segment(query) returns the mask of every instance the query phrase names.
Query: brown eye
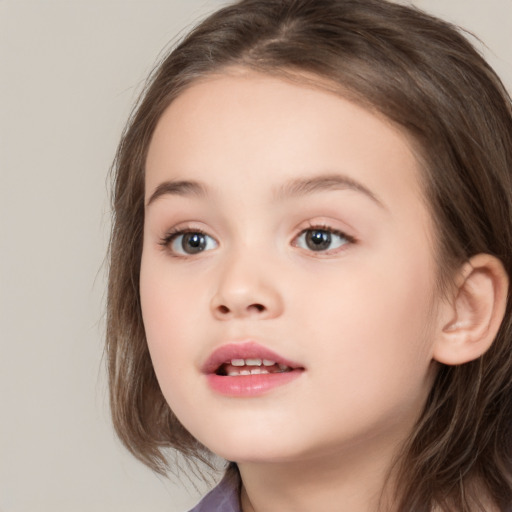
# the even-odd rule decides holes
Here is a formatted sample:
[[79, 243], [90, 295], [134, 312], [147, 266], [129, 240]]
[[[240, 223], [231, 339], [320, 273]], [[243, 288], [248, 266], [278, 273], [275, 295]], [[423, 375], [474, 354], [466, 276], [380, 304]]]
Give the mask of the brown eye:
[[346, 244], [350, 241], [348, 237], [341, 232], [333, 230], [316, 228], [312, 228], [303, 231], [297, 239], [296, 246], [305, 249], [316, 252], [326, 251], [336, 249]]
[[192, 255], [216, 248], [218, 243], [211, 237], [205, 233], [192, 231], [175, 233], [171, 238], [169, 246], [172, 252], [183, 255]]
[[305, 238], [305, 242], [308, 248], [314, 251], [319, 251], [326, 250], [330, 248], [332, 238], [330, 233], [326, 231], [322, 230], [311, 230], [306, 233]]

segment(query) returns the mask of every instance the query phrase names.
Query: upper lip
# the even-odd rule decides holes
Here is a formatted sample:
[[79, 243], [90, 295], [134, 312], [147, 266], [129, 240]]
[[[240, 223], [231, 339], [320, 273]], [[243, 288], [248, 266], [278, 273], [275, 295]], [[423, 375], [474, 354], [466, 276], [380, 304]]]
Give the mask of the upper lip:
[[215, 373], [221, 365], [229, 362], [234, 359], [264, 359], [273, 361], [278, 364], [285, 365], [293, 369], [304, 369], [300, 364], [283, 357], [275, 352], [253, 341], [246, 341], [244, 342], [228, 343], [219, 347], [213, 351], [201, 367], [201, 371], [206, 374]]

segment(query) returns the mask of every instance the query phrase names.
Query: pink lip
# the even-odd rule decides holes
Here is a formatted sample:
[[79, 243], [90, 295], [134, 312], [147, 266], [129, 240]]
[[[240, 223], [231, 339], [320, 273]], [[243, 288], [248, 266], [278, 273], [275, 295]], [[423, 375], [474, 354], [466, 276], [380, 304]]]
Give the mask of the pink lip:
[[[274, 352], [252, 341], [240, 343], [231, 343], [220, 347], [211, 354], [200, 370], [206, 375], [209, 386], [215, 391], [223, 395], [235, 397], [243, 397], [258, 396], [299, 377], [305, 369], [300, 364], [285, 358]], [[219, 375], [215, 373], [221, 365], [235, 359], [250, 359], [250, 358], [271, 360], [293, 369], [287, 372], [254, 375], [226, 376]]]

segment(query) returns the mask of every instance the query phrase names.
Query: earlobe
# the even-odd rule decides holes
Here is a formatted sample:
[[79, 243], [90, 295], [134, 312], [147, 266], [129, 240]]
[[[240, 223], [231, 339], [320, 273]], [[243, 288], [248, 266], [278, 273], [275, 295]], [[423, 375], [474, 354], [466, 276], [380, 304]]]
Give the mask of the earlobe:
[[442, 305], [443, 311], [442, 320], [434, 348], [433, 357], [436, 361], [449, 365], [459, 365], [476, 359], [486, 352], [492, 344], [497, 334], [505, 313], [509, 281], [508, 276], [500, 260], [488, 254], [478, 254], [465, 263], [460, 270], [455, 283], [455, 289], [451, 299]]

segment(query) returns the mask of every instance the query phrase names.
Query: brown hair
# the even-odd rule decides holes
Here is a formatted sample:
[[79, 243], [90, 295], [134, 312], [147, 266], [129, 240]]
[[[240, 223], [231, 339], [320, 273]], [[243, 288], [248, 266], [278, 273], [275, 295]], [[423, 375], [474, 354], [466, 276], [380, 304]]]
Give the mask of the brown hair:
[[[441, 282], [446, 282], [453, 268], [477, 253], [489, 253], [501, 259], [508, 274], [512, 276], [512, 111], [510, 97], [492, 69], [455, 27], [418, 10], [382, 0], [245, 0], [217, 11], [197, 27], [158, 65], [124, 132], [113, 168], [113, 227], [110, 250], [107, 343], [111, 406], [114, 424], [120, 438], [136, 457], [163, 474], [169, 469], [167, 448], [174, 448], [191, 458], [208, 459], [208, 452], [181, 425], [165, 401], [155, 377], [145, 339], [139, 296], [139, 274], [144, 216], [144, 173], [146, 154], [155, 126], [166, 107], [187, 87], [203, 77], [236, 65], [279, 76], [296, 77], [315, 76], [336, 86], [339, 93], [379, 113], [404, 128], [414, 142], [424, 169], [424, 186], [437, 230], [437, 250]], [[512, 310], [508, 302], [505, 318], [492, 348], [478, 360], [459, 366], [440, 365], [428, 402], [400, 462], [399, 511], [430, 511], [435, 505], [443, 510], [472, 511], [479, 498], [468, 483], [477, 481], [501, 511], [512, 505]]]

